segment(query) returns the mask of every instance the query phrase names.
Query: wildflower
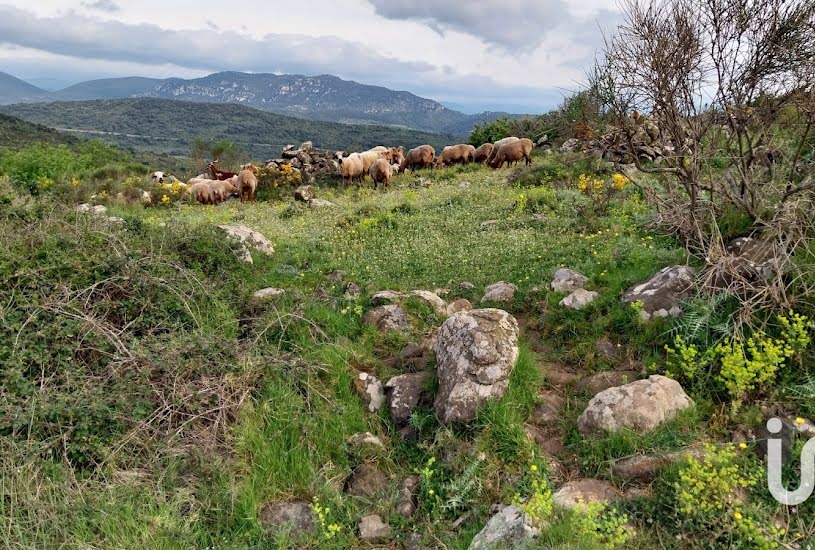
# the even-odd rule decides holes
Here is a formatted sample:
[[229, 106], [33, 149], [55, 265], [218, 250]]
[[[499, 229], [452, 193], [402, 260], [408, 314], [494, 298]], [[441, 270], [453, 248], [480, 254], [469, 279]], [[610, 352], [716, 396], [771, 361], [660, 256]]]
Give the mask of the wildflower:
[[737, 521], [741, 521], [743, 518], [742, 514], [739, 512], [735, 512], [733, 518]]
[[530, 470], [533, 472], [537, 472], [538, 470], [538, 469], [537, 465], [533, 464], [530, 466]]
[[163, 195], [161, 201], [165, 205], [170, 203], [171, 201], [171, 200], [167, 195]]
[[76, 178], [72, 178], [71, 181], [71, 185], [76, 189], [80, 185], [80, 181]]
[[628, 184], [630, 180], [624, 175], [619, 173], [615, 173], [612, 177], [612, 183], [613, 187], [617, 190], [621, 190]]
[[795, 423], [798, 425], [802, 425], [806, 423], [806, 421], [804, 418], [798, 417], [797, 419], [796, 417]]
[[739, 444], [739, 448], [742, 449], [747, 449], [747, 447], [748, 447], [746, 443], [743, 442]]
[[433, 489], [429, 489], [428, 492], [428, 494], [432, 496], [432, 495], [436, 494], [435, 493]]

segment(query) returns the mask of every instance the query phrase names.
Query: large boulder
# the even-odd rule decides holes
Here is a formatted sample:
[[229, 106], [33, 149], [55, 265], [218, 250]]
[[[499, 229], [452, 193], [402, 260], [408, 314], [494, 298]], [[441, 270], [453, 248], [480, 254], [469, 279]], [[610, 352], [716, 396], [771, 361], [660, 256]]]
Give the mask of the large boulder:
[[648, 281], [630, 289], [623, 295], [623, 301], [627, 303], [639, 302], [642, 306], [641, 315], [643, 320], [647, 321], [653, 318], [678, 317], [682, 312], [680, 305], [681, 300], [691, 296], [695, 287], [695, 270], [688, 266], [671, 266], [663, 269]]
[[588, 283], [589, 279], [577, 271], [563, 268], [556, 271], [551, 284], [551, 288], [557, 292], [571, 293], [578, 289], [582, 289]]
[[622, 429], [629, 429], [641, 432], [649, 432], [664, 422], [672, 419], [681, 411], [693, 406], [693, 402], [677, 381], [658, 375], [654, 375], [646, 379], [637, 381], [621, 386], [608, 389], [596, 395], [578, 419], [578, 430], [585, 435], [615, 432]]
[[487, 287], [483, 296], [481, 302], [508, 303], [513, 301], [517, 289], [516, 285], [502, 281]]
[[486, 525], [475, 537], [469, 546], [469, 550], [495, 550], [500, 548], [515, 549], [527, 547], [540, 531], [529, 523], [529, 519], [523, 511], [515, 506], [506, 506], [493, 516]]
[[261, 233], [252, 229], [244, 225], [237, 224], [233, 225], [219, 225], [218, 227], [226, 233], [228, 237], [239, 244], [241, 257], [244, 262], [253, 263], [253, 260], [250, 249], [254, 250], [262, 254], [270, 255], [274, 254], [274, 249], [272, 243]]
[[579, 310], [591, 304], [596, 299], [599, 297], [599, 293], [594, 291], [590, 291], [580, 288], [578, 288], [568, 296], [562, 300], [559, 305], [568, 309]]
[[473, 420], [480, 405], [489, 400], [501, 398], [509, 385], [509, 378], [519, 355], [518, 341], [519, 329], [517, 321], [507, 312], [497, 309], [480, 309], [456, 313], [448, 318], [440, 329], [434, 345], [437, 361], [438, 391], [434, 406], [438, 417], [444, 422], [467, 422]]

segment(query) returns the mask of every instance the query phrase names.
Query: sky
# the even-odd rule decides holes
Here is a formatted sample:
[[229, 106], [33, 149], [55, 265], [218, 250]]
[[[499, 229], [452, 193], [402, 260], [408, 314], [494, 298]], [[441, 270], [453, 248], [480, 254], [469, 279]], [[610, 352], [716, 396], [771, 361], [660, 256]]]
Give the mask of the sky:
[[223, 70], [303, 74], [333, 74], [344, 79], [411, 92], [468, 112], [488, 110], [534, 113], [548, 111], [584, 82], [586, 73], [603, 44], [603, 34], [611, 34], [622, 16], [615, 0], [466, 0], [334, 0], [282, 1], [245, 0], [0, 0], [0, 70], [53, 90], [88, 79], [127, 76], [195, 78]]

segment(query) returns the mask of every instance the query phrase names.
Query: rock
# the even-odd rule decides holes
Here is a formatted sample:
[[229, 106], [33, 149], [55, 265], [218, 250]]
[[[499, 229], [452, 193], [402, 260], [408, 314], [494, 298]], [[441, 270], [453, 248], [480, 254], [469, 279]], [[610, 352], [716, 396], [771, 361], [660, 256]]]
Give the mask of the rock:
[[326, 279], [333, 284], [337, 285], [342, 283], [346, 281], [347, 277], [347, 273], [341, 270], [333, 270], [325, 274]]
[[107, 213], [107, 207], [103, 205], [95, 205], [97, 206], [93, 206], [92, 210], [95, 214], [99, 215], [103, 215]]
[[354, 380], [355, 388], [365, 404], [368, 411], [374, 413], [379, 411], [385, 402], [385, 395], [384, 388], [381, 381], [370, 373], [360, 372]]
[[294, 192], [294, 196], [295, 200], [302, 202], [307, 203], [316, 198], [316, 191], [314, 187], [309, 185], [298, 187]]
[[355, 298], [359, 297], [362, 293], [361, 289], [356, 283], [350, 282], [346, 286], [344, 292], [345, 296], [351, 298]]
[[464, 282], [460, 283], [459, 288], [463, 290], [473, 290], [475, 287], [475, 285], [469, 282]]
[[259, 521], [267, 531], [286, 530], [296, 535], [310, 533], [315, 530], [315, 523], [314, 514], [310, 507], [309, 503], [304, 501], [295, 501], [291, 502], [273, 502], [265, 504], [259, 513]]
[[309, 207], [314, 209], [325, 208], [330, 208], [335, 206], [335, 204], [329, 201], [317, 198], [313, 198], [308, 203]]
[[581, 143], [579, 139], [575, 138], [570, 138], [563, 143], [560, 148], [560, 152], [569, 153], [575, 152], [581, 149]]
[[299, 151], [303, 151], [308, 152], [312, 151], [314, 149], [312, 141], [306, 141], [301, 144], [299, 148]]
[[447, 316], [449, 316], [462, 311], [468, 311], [473, 309], [471, 302], [465, 299], [459, 299], [447, 305]]
[[474, 419], [479, 406], [485, 402], [503, 396], [509, 384], [509, 378], [519, 355], [518, 342], [519, 328], [516, 319], [501, 309], [481, 309], [456, 313], [447, 319], [440, 329], [434, 347], [437, 359], [438, 391], [434, 406], [437, 415], [442, 422], [467, 422]]
[[499, 548], [518, 549], [526, 546], [539, 534], [539, 530], [531, 525], [523, 511], [515, 506], [506, 506], [493, 516], [486, 525], [475, 537], [469, 546], [469, 550], [495, 550]]
[[564, 386], [568, 386], [576, 382], [580, 379], [580, 376], [562, 365], [551, 363], [541, 363], [540, 368], [550, 385], [557, 387]]
[[347, 481], [345, 491], [349, 495], [358, 497], [371, 498], [384, 493], [388, 485], [388, 480], [384, 473], [379, 470], [375, 465], [368, 463], [364, 463], [357, 467]]
[[629, 429], [641, 432], [651, 431], [664, 422], [673, 418], [681, 411], [691, 407], [693, 403], [679, 383], [663, 376], [654, 375], [645, 380], [640, 380], [618, 387], [608, 389], [596, 395], [590, 402], [578, 420], [578, 429], [584, 435], [613, 432], [623, 429]]
[[412, 517], [416, 511], [418, 506], [416, 491], [420, 483], [420, 478], [417, 476], [409, 476], [404, 480], [399, 494], [399, 498], [397, 503], [396, 510], [399, 515], [406, 518]]
[[389, 380], [385, 386], [385, 393], [392, 418], [397, 427], [403, 427], [408, 424], [411, 414], [420, 403], [424, 395], [424, 391], [428, 378], [427, 373], [414, 373], [397, 376]]
[[579, 310], [592, 303], [595, 299], [599, 297], [599, 293], [582, 289], [578, 289], [565, 298], [560, 302], [560, 306], [575, 310]]
[[661, 470], [668, 466], [685, 460], [690, 457], [701, 458], [706, 454], [703, 447], [693, 447], [676, 452], [650, 455], [640, 455], [618, 460], [611, 464], [611, 474], [628, 482], [649, 483], [655, 479]]
[[464, 189], [471, 187], [471, 183], [468, 181], [463, 181], [459, 183], [459, 188]]
[[766, 283], [772, 280], [776, 273], [777, 263], [776, 259], [779, 255], [779, 248], [776, 243], [759, 238], [741, 237], [730, 242], [727, 247], [727, 254], [710, 268], [714, 273], [711, 281], [714, 288], [722, 289], [727, 288], [734, 284], [741, 284]]
[[601, 337], [595, 344], [595, 350], [599, 356], [610, 361], [615, 361], [621, 358], [623, 354], [622, 348], [606, 337]]
[[588, 278], [576, 271], [569, 269], [560, 269], [555, 272], [551, 287], [554, 291], [559, 292], [569, 293], [579, 289], [583, 289], [589, 281]]
[[253, 295], [253, 300], [257, 303], [267, 302], [276, 300], [283, 297], [286, 293], [286, 291], [282, 289], [274, 288], [267, 288], [260, 290], [256, 291]]
[[122, 225], [126, 223], [124, 219], [120, 217], [110, 216], [105, 218], [106, 222], [110, 224], [118, 225]]
[[390, 305], [380, 306], [367, 312], [363, 317], [363, 322], [367, 324], [375, 327], [381, 332], [407, 332], [411, 330], [411, 323], [405, 312], [399, 305]]
[[350, 437], [347, 441], [347, 443], [350, 447], [362, 450], [383, 450], [386, 448], [380, 438], [369, 432], [365, 432]]
[[403, 361], [420, 357], [424, 354], [424, 349], [420, 346], [414, 343], [409, 343], [401, 350], [399, 354], [399, 358]]
[[643, 308], [641, 314], [642, 319], [647, 321], [653, 318], [664, 318], [669, 316], [678, 317], [682, 312], [680, 305], [681, 300], [690, 296], [693, 292], [695, 285], [695, 270], [688, 266], [666, 267], [648, 281], [628, 290], [624, 295], [623, 301], [627, 303], [640, 302]]
[[531, 413], [529, 420], [533, 424], [544, 427], [555, 427], [560, 423], [561, 417], [561, 412], [566, 402], [564, 398], [556, 392], [550, 391], [541, 391], [539, 394], [539, 401]]
[[539, 148], [547, 144], [549, 140], [548, 135], [545, 134], [537, 140], [536, 144]]
[[621, 497], [620, 492], [611, 484], [605, 481], [593, 479], [580, 479], [578, 480], [569, 482], [564, 485], [557, 491], [553, 495], [554, 504], [559, 507], [568, 509], [583, 508], [587, 504], [594, 502], [608, 502]]
[[608, 371], [595, 374], [583, 379], [576, 385], [576, 389], [593, 396], [608, 389], [624, 385], [637, 380], [639, 372], [634, 371]]
[[360, 539], [370, 543], [383, 543], [389, 540], [393, 534], [391, 527], [384, 523], [381, 517], [377, 515], [367, 515], [362, 518], [359, 525]]
[[431, 306], [436, 314], [445, 317], [447, 316], [447, 306], [446, 302], [433, 292], [422, 290], [416, 290], [410, 293], [410, 296], [424, 301]]
[[251, 248], [262, 254], [271, 255], [275, 252], [271, 242], [262, 234], [244, 225], [219, 225], [218, 227], [226, 232], [227, 236], [237, 242], [240, 246], [242, 260], [248, 263], [253, 263], [253, 259], [251, 255], [250, 248]]
[[91, 208], [92, 208], [90, 204], [86, 203], [85, 203], [78, 205], [75, 210], [80, 213], [86, 213], [90, 212]]
[[[768, 439], [780, 439], [781, 443], [783, 462], [789, 458], [798, 435], [798, 431], [794, 422], [774, 416], [767, 416], [756, 431], [756, 443], [755, 452], [761, 459], [766, 459], [768, 452]], [[775, 428], [771, 433], [769, 426]]]
[[388, 290], [378, 292], [371, 296], [370, 302], [374, 305], [383, 305], [397, 303], [405, 296], [399, 292]]
[[513, 284], [504, 282], [500, 282], [488, 287], [485, 291], [485, 293], [481, 300], [482, 303], [486, 302], [503, 303], [512, 302], [518, 287]]

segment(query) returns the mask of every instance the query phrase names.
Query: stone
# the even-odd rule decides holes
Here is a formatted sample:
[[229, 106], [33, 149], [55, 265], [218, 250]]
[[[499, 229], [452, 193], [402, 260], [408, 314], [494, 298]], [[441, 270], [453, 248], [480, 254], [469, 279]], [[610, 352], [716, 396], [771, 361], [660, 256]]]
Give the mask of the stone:
[[547, 144], [549, 140], [548, 135], [545, 134], [539, 138], [536, 143], [537, 147], [541, 147]]
[[583, 289], [589, 281], [589, 279], [575, 270], [565, 269], [560, 269], [555, 272], [551, 286], [552, 289], [557, 292], [571, 293], [579, 289]]
[[310, 507], [309, 502], [303, 501], [293, 501], [291, 502], [270, 502], [263, 506], [259, 514], [259, 521], [267, 531], [286, 530], [296, 535], [314, 532], [316, 526], [315, 521], [314, 514]]
[[462, 311], [468, 311], [473, 309], [473, 305], [469, 300], [463, 299], [458, 299], [448, 304], [446, 313], [448, 317], [449, 316]]
[[423, 301], [430, 305], [436, 314], [437, 315], [445, 317], [447, 316], [447, 303], [436, 294], [433, 292], [422, 290], [415, 290], [410, 293], [410, 296]]
[[680, 301], [692, 295], [695, 285], [695, 270], [688, 266], [671, 266], [663, 269], [648, 281], [630, 289], [623, 295], [623, 301], [627, 303], [639, 302], [642, 306], [641, 317], [645, 322], [654, 318], [678, 317], [682, 313]]
[[99, 215], [103, 215], [107, 213], [107, 207], [103, 205], [95, 205], [97, 206], [93, 206], [92, 210], [95, 214]]
[[250, 250], [251, 248], [261, 254], [270, 255], [274, 254], [274, 249], [272, 243], [262, 234], [244, 225], [219, 225], [218, 227], [224, 231], [228, 237], [237, 242], [240, 246], [241, 259], [247, 263], [253, 263], [253, 259]]
[[639, 455], [617, 460], [611, 464], [611, 474], [628, 482], [649, 483], [655, 479], [661, 470], [672, 464], [680, 462], [692, 457], [698, 459], [706, 455], [703, 447], [692, 447], [684, 450], [669, 453], [646, 455]]
[[260, 303], [274, 301], [283, 297], [286, 293], [285, 289], [271, 288], [264, 288], [266, 289], [259, 290], [253, 293], [253, 301]]
[[316, 198], [316, 191], [314, 187], [310, 185], [305, 185], [297, 188], [294, 192], [294, 196], [295, 200], [306, 203], [309, 203], [311, 200]]
[[86, 203], [85, 203], [78, 205], [75, 210], [80, 213], [86, 213], [90, 212], [91, 208], [92, 208], [90, 204]]
[[539, 534], [539, 530], [531, 525], [528, 518], [524, 512], [515, 506], [506, 506], [499, 510], [488, 522], [485, 526], [474, 538], [469, 546], [469, 550], [495, 550], [501, 548], [514, 549], [525, 548]]
[[364, 463], [355, 468], [353, 472], [346, 482], [345, 492], [352, 496], [367, 498], [372, 498], [385, 492], [388, 485], [388, 480], [384, 473], [374, 465], [369, 463]]
[[562, 365], [554, 363], [540, 363], [539, 368], [543, 373], [547, 381], [553, 386], [557, 387], [564, 386], [568, 386], [577, 382], [580, 378], [580, 376]]
[[766, 283], [772, 280], [776, 273], [778, 264], [779, 248], [776, 243], [759, 238], [741, 237], [730, 242], [726, 248], [727, 254], [711, 267], [713, 274], [711, 280], [714, 288], [722, 289], [727, 288], [735, 283], [743, 284]]
[[585, 435], [615, 432], [622, 429], [629, 429], [639, 432], [650, 432], [664, 422], [672, 419], [680, 412], [693, 406], [693, 402], [687, 395], [679, 383], [664, 376], [654, 375], [646, 379], [602, 391], [592, 399], [578, 420], [578, 430]]
[[373, 305], [384, 305], [397, 303], [403, 299], [404, 295], [399, 292], [388, 290], [378, 292], [371, 296], [370, 300]]
[[576, 384], [576, 390], [587, 393], [592, 396], [608, 389], [624, 385], [637, 380], [639, 372], [634, 371], [608, 371], [595, 374], [585, 378]]
[[382, 518], [378, 515], [372, 515], [362, 517], [359, 525], [360, 539], [370, 543], [383, 543], [389, 540], [393, 535], [391, 527], [383, 522]]
[[385, 386], [385, 393], [392, 419], [397, 427], [403, 427], [407, 425], [412, 413], [422, 400], [425, 392], [425, 388], [428, 378], [428, 373], [421, 373], [403, 374], [390, 379]]
[[513, 301], [517, 289], [516, 285], [502, 281], [487, 287], [484, 295], [481, 300], [481, 302], [507, 303]]
[[404, 310], [398, 305], [391, 304], [380, 306], [367, 312], [363, 317], [363, 323], [376, 327], [381, 332], [407, 332], [411, 330], [411, 323]]
[[553, 494], [553, 501], [555, 505], [562, 508], [571, 509], [583, 508], [588, 504], [594, 502], [608, 502], [616, 499], [621, 496], [620, 492], [611, 484], [606, 481], [586, 478], [568, 482], [564, 485]]
[[301, 144], [299, 148], [299, 151], [303, 151], [308, 152], [312, 151], [314, 149], [312, 141], [306, 141]]
[[518, 341], [519, 329], [517, 321], [507, 312], [497, 309], [480, 309], [456, 313], [448, 318], [440, 328], [434, 347], [437, 359], [438, 391], [434, 406], [438, 418], [444, 423], [457, 422], [468, 422], [474, 419], [479, 406], [489, 400], [498, 399], [506, 392], [511, 374], [519, 355]]
[[581, 149], [581, 143], [579, 139], [575, 138], [570, 138], [563, 143], [560, 148], [560, 152], [569, 153], [575, 152]]
[[416, 492], [421, 480], [418, 476], [409, 476], [402, 483], [396, 508], [397, 513], [402, 517], [409, 518], [415, 514], [418, 506], [418, 502]]
[[352, 435], [347, 441], [347, 443], [350, 447], [363, 450], [384, 450], [385, 446], [380, 438], [369, 432]]
[[582, 309], [593, 302], [597, 298], [599, 297], [599, 293], [594, 291], [588, 291], [584, 289], [578, 289], [565, 298], [560, 302], [560, 306], [565, 307], [569, 309], [578, 310]]
[[595, 350], [599, 356], [607, 360], [612, 361], [620, 359], [624, 354], [622, 348], [616, 344], [610, 339], [606, 337], [601, 337], [595, 344]]
[[460, 283], [459, 288], [463, 290], [471, 290], [475, 289], [475, 285], [469, 282], [464, 282]]
[[385, 402], [385, 394], [383, 385], [381, 381], [373, 375], [365, 372], [360, 372], [354, 380], [355, 388], [365, 404], [369, 412], [374, 413], [379, 411]]
[[110, 224], [117, 225], [122, 225], [126, 223], [124, 219], [120, 217], [113, 216], [109, 216], [104, 219]]
[[331, 208], [335, 206], [334, 203], [327, 200], [316, 198], [312, 198], [308, 203], [309, 207], [314, 209], [325, 208]]
[[420, 357], [424, 354], [424, 349], [417, 344], [413, 343], [409, 343], [401, 350], [399, 354], [399, 358], [404, 361], [407, 360]]
[[345, 296], [351, 298], [355, 298], [359, 297], [362, 293], [361, 289], [356, 283], [350, 282], [346, 286], [344, 292]]
[[548, 427], [557, 426], [561, 420], [561, 414], [566, 402], [564, 398], [556, 392], [543, 390], [539, 392], [538, 396], [539, 400], [530, 415], [529, 421], [537, 426]]

